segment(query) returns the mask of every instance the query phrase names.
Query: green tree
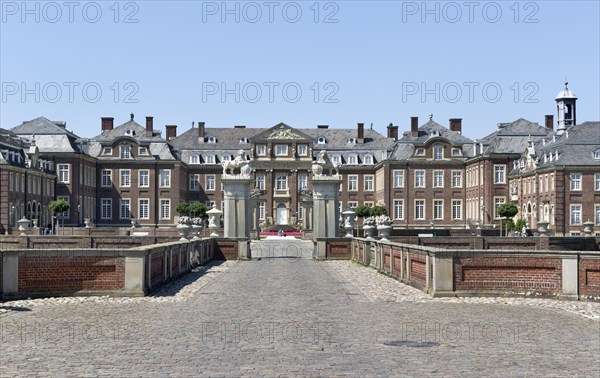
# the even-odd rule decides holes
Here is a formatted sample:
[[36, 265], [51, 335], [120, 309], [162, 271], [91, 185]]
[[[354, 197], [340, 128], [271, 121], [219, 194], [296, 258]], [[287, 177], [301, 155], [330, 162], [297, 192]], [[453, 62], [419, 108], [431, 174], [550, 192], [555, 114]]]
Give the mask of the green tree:
[[186, 202], [181, 202], [177, 204], [176, 208], [176, 212], [177, 212], [179, 216], [186, 216], [190, 214], [190, 203]]
[[209, 210], [205, 204], [201, 202], [194, 202], [190, 204], [189, 205], [189, 212], [191, 216], [197, 218], [206, 219], [208, 218], [207, 211]]
[[[57, 200], [51, 201], [48, 206], [48, 207], [50, 211], [54, 216], [58, 216], [58, 214], [63, 213], [69, 211], [70, 207], [70, 203], [63, 199], [59, 199]], [[64, 217], [63, 215], [62, 219], [63, 235], [64, 233]]]
[[509, 202], [503, 204], [498, 207], [498, 215], [505, 219], [501, 223], [501, 235], [502, 233], [502, 229], [505, 229], [507, 232], [515, 226], [512, 223], [512, 219], [518, 212], [518, 208], [513, 202]]
[[355, 213], [358, 218], [362, 218], [371, 216], [371, 208], [365, 205], [361, 205], [352, 209]]
[[373, 206], [375, 207], [371, 207], [370, 210], [369, 215], [372, 216], [376, 216], [387, 215], [387, 211], [385, 207], [381, 206]]

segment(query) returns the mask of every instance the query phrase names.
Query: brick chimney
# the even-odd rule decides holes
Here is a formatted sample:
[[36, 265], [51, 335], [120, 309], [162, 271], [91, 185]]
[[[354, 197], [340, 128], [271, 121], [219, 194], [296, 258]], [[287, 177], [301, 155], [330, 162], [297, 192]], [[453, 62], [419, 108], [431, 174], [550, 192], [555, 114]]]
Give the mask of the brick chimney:
[[554, 130], [553, 129], [554, 120], [554, 116], [552, 115], [545, 115], [545, 127], [550, 131]]
[[418, 137], [418, 117], [411, 117], [411, 135], [414, 137]]
[[199, 143], [204, 143], [205, 139], [205, 122], [198, 122], [198, 139]]
[[101, 131], [105, 131], [105, 130], [109, 131], [113, 129], [114, 122], [114, 118], [112, 117], [102, 117], [101, 120]]
[[364, 143], [364, 123], [357, 123], [357, 143]]
[[169, 141], [177, 136], [177, 125], [167, 125], [165, 126], [166, 132], [166, 137], [167, 141]]
[[386, 137], [391, 138], [395, 141], [399, 140], [398, 139], [398, 131], [399, 127], [398, 126], [394, 126], [393, 123], [390, 123], [387, 128], [388, 132]]
[[146, 119], [146, 136], [151, 137], [153, 134], [153, 117], [149, 116], [147, 116]]
[[453, 118], [449, 119], [450, 126], [450, 130], [453, 131], [458, 132], [456, 133], [462, 134], [462, 119], [460, 118]]

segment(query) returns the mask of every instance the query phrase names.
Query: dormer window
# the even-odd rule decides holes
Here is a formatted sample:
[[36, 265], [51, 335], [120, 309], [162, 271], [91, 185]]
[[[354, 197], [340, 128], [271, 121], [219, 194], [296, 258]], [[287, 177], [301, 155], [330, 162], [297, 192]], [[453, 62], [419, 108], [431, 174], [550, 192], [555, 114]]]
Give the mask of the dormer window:
[[417, 148], [415, 152], [415, 156], [424, 156], [425, 154], [425, 149], [423, 148]]
[[350, 165], [354, 165], [358, 164], [358, 159], [357, 155], [349, 155], [348, 158], [348, 164]]
[[205, 158], [205, 163], [208, 164], [215, 164], [215, 155], [206, 155]]
[[348, 144], [356, 144], [357, 142], [356, 138], [349, 138], [347, 141]]
[[249, 139], [245, 137], [241, 137], [239, 140], [240, 145], [241, 144], [245, 144], [249, 143]]
[[325, 137], [318, 137], [317, 142], [319, 144], [327, 144], [327, 141]]
[[193, 154], [189, 156], [191, 157], [190, 158], [189, 163], [192, 164], [199, 164], [200, 162], [200, 158], [198, 154]]
[[230, 161], [232, 160], [232, 156], [229, 154], [224, 154], [226, 155], [222, 155], [221, 160], [224, 161]]
[[139, 147], [138, 152], [139, 155], [142, 156], [146, 156], [150, 155], [148, 153], [148, 148], [146, 147]]
[[341, 162], [341, 156], [339, 155], [332, 155], [331, 160], [334, 163], [340, 164]]
[[207, 142], [210, 143], [217, 143], [217, 138], [213, 137], [212, 138], [211, 136], [207, 138]]
[[102, 151], [102, 155], [108, 155], [108, 156], [112, 155], [113, 152], [112, 147], [104, 147]]
[[373, 156], [371, 155], [365, 155], [363, 158], [363, 164], [366, 165], [372, 165], [373, 163]]
[[440, 135], [439, 131], [435, 130], [431, 130], [430, 135], [431, 137], [438, 136]]
[[593, 156], [595, 160], [600, 160], [600, 149], [599, 149], [595, 151], [594, 150]]
[[462, 154], [462, 152], [460, 148], [452, 148], [452, 156], [461, 156]]
[[442, 160], [443, 158], [444, 147], [442, 146], [434, 146], [433, 149], [433, 159], [436, 160]]
[[131, 150], [130, 146], [126, 145], [122, 145], [124, 146], [120, 146], [120, 158], [123, 159], [130, 159], [132, 158], [131, 154]]
[[266, 154], [266, 146], [264, 145], [257, 145], [256, 147], [256, 151], [258, 156], [265, 156]]
[[125, 132], [125, 134], [129, 136], [133, 136], [135, 135], [135, 131], [131, 129], [127, 129]]

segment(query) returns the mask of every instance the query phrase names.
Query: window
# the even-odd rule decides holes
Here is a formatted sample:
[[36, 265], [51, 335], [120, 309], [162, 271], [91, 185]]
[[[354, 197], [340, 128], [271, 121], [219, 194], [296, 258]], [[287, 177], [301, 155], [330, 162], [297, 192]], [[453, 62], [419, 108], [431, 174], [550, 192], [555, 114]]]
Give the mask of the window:
[[425, 149], [423, 148], [417, 148], [415, 151], [415, 156], [424, 156], [425, 154]]
[[368, 207], [371, 208], [374, 206], [374, 202], [372, 201], [365, 201], [364, 200], [363, 205]]
[[358, 176], [356, 175], [349, 175], [348, 178], [348, 190], [351, 191], [358, 191]]
[[365, 175], [364, 178], [364, 190], [367, 191], [373, 191], [374, 189], [374, 176], [372, 175]]
[[199, 189], [199, 175], [197, 174], [193, 174], [189, 175], [189, 190], [194, 191], [198, 191]]
[[303, 221], [304, 219], [304, 204], [303, 206], [302, 202], [298, 202], [298, 220]]
[[219, 142], [217, 140], [217, 138], [210, 136], [207, 138], [207, 142], [210, 143], [215, 143]]
[[102, 200], [101, 198], [101, 218], [104, 219], [112, 219], [112, 199], [103, 198]]
[[224, 154], [223, 156], [222, 154], [221, 161], [225, 162], [223, 161], [231, 161], [232, 159], [232, 158], [231, 154]]
[[436, 160], [442, 160], [443, 158], [444, 147], [442, 146], [434, 146], [433, 149], [433, 159]]
[[70, 170], [70, 164], [58, 164], [58, 182], [61, 183], [68, 183], [71, 181], [69, 180], [70, 176], [69, 172]]
[[308, 146], [305, 144], [299, 144], [298, 146], [297, 144], [298, 151], [298, 155], [301, 156], [307, 156], [308, 154]]
[[416, 170], [415, 173], [415, 188], [425, 188], [425, 171], [423, 170]]
[[570, 221], [571, 225], [581, 225], [582, 223], [581, 217], [582, 213], [582, 206], [578, 204], [571, 204], [570, 207]]
[[326, 138], [324, 137], [318, 137], [317, 142], [319, 144], [326, 144], [327, 142]]
[[101, 172], [101, 186], [104, 187], [111, 187], [112, 183], [112, 171], [109, 169], [103, 169]]
[[213, 208], [215, 208], [216, 204], [216, 202], [214, 201], [209, 201], [211, 200], [205, 202], [205, 203], [209, 210]]
[[374, 164], [373, 161], [373, 156], [371, 155], [364, 155], [363, 160], [363, 164], [366, 165], [370, 165]]
[[276, 176], [276, 190], [287, 190], [287, 176], [284, 174], [280, 174]]
[[160, 219], [165, 220], [167, 220], [171, 218], [170, 213], [171, 208], [170, 207], [170, 200], [168, 199], [161, 199], [160, 202]]
[[595, 223], [596, 225], [600, 225], [600, 205], [596, 204], [595, 207]]
[[215, 155], [206, 155], [205, 158], [205, 163], [208, 164], [215, 164]]
[[549, 177], [547, 174], [543, 177], [545, 177], [545, 191], [548, 192], [549, 190]]
[[265, 176], [263, 175], [257, 175], [256, 180], [256, 188], [260, 190], [265, 190]]
[[142, 188], [143, 187], [149, 187], [149, 170], [139, 170], [138, 173], [138, 187]]
[[299, 190], [303, 190], [307, 188], [307, 185], [308, 179], [307, 175], [301, 174], [299, 175], [298, 176], [298, 188]]
[[452, 148], [452, 156], [454, 157], [458, 157], [462, 155], [461, 149], [459, 148]]
[[149, 155], [147, 147], [139, 147], [138, 150], [138, 155], [143, 156], [147, 156]]
[[199, 164], [200, 162], [200, 156], [197, 154], [192, 154], [191, 156], [190, 154], [189, 164]]
[[594, 150], [593, 156], [595, 160], [600, 160], [600, 149], [599, 149], [595, 151]]
[[131, 150], [130, 146], [124, 145], [122, 146], [120, 146], [120, 158], [123, 159], [131, 159]]
[[581, 174], [579, 173], [571, 173], [570, 177], [571, 181], [571, 187], [570, 187], [572, 191], [581, 191]]
[[149, 199], [139, 199], [138, 212], [138, 219], [146, 220], [149, 219]]
[[275, 145], [275, 150], [276, 156], [288, 156], [288, 145], [283, 145], [277, 144], [279, 145]]
[[129, 219], [131, 218], [130, 211], [130, 199], [121, 199], [120, 202], [120, 219]]
[[161, 169], [160, 172], [160, 187], [162, 188], [166, 188], [170, 187], [171, 183], [171, 171], [167, 169]]
[[[70, 217], [69, 211], [66, 211], [64, 212], [59, 213], [56, 215], [64, 219], [69, 219]], [[67, 202], [68, 203], [70, 203], [70, 199], [69, 196], [57, 196], [57, 200], [63, 200]], [[24, 214], [22, 210], [23, 216]]]
[[443, 219], [443, 205], [444, 201], [442, 200], [433, 200], [433, 218], [437, 220], [439, 220]]
[[396, 219], [400, 220], [404, 219], [404, 201], [402, 200], [394, 200], [394, 219]]
[[425, 218], [425, 200], [415, 200], [415, 220], [424, 220]]
[[443, 188], [444, 186], [443, 177], [444, 171], [439, 170], [435, 170], [433, 176], [433, 187], [436, 188]]
[[505, 182], [505, 169], [506, 169], [505, 165], [494, 165], [494, 184], [504, 184]]
[[353, 154], [348, 156], [348, 164], [353, 165], [354, 165], [358, 164], [358, 160], [357, 155], [356, 155]]
[[332, 155], [331, 158], [332, 163], [341, 164], [341, 156], [339, 155]]
[[102, 154], [102, 155], [106, 156], [108, 156], [106, 155], [111, 156], [113, 152], [112, 147], [103, 147]]
[[506, 200], [505, 197], [494, 197], [494, 215], [495, 219], [499, 219], [501, 218], [498, 212], [499, 211], [499, 207], [504, 204]]
[[452, 187], [454, 188], [458, 188], [462, 187], [462, 171], [452, 171]]
[[[349, 209], [353, 209], [357, 207], [358, 207], [358, 202], [356, 201], [348, 201], [347, 205]], [[341, 208], [340, 210], [342, 210]]]
[[265, 202], [260, 202], [258, 208], [258, 213], [260, 221], [265, 219]]
[[266, 156], [266, 146], [264, 145], [257, 145], [256, 148], [256, 152], [258, 156]]
[[541, 176], [540, 175], [539, 180], [538, 192], [543, 192], [543, 177]]
[[120, 172], [120, 187], [130, 187], [130, 170], [128, 169], [121, 169]]
[[14, 178], [14, 174], [11, 172], [9, 175], [9, 190], [12, 191], [13, 191], [15, 186], [14, 183], [15, 179]]
[[600, 191], [600, 173], [596, 173], [595, 176], [595, 187], [594, 185], [595, 191]]
[[402, 170], [395, 170], [393, 171], [394, 183], [394, 188], [403, 188], [404, 186], [404, 171]]
[[244, 144], [249, 143], [249, 139], [246, 137], [240, 137], [239, 142], [240, 144]]
[[349, 138], [347, 141], [348, 144], [356, 144], [357, 142], [356, 138]]
[[206, 175], [205, 180], [205, 187], [207, 191], [214, 191], [216, 186], [216, 180], [215, 175]]
[[454, 220], [458, 220], [462, 219], [462, 200], [452, 200], [452, 219]]

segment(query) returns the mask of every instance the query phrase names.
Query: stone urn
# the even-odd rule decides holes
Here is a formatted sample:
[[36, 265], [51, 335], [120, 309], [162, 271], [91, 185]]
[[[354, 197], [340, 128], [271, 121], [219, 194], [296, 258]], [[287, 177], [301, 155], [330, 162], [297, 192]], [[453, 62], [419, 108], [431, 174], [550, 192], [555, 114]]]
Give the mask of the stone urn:
[[30, 220], [25, 218], [23, 218], [19, 220], [18, 219], [17, 223], [19, 227], [18, 228], [21, 232], [20, 236], [27, 236], [27, 232], [29, 228], [30, 222]]
[[380, 241], [389, 241], [388, 237], [389, 237], [392, 227], [392, 226], [384, 224], [382, 224], [377, 226], [377, 229], [381, 237]]
[[178, 220], [178, 224], [176, 228], [180, 234], [180, 241], [188, 241], [187, 237], [189, 233], [191, 227], [189, 226], [190, 221], [189, 217], [185, 216], [180, 216]]
[[364, 237], [369, 240], [372, 240], [373, 238], [373, 234], [375, 227], [375, 226], [366, 224], [368, 225], [366, 225], [363, 226], [364, 233]]
[[538, 232], [540, 236], [547, 236], [548, 232], [548, 228], [549, 222], [544, 220], [537, 222], [538, 228]]
[[218, 232], [217, 232], [220, 228], [220, 217], [222, 213], [223, 212], [213, 207], [211, 210], [207, 211], [207, 213], [209, 216], [209, 223], [208, 227], [211, 231], [211, 232], [210, 236], [217, 237], [219, 236]]
[[199, 240], [200, 238], [200, 231], [202, 230], [202, 226], [203, 220], [200, 218], [192, 218], [192, 224], [193, 236], [192, 240]]
[[342, 214], [344, 218], [344, 229], [346, 230], [346, 234], [345, 237], [353, 237], [353, 232], [352, 232], [355, 226], [355, 222], [354, 221], [356, 213], [348, 208], [346, 211], [342, 212]]
[[592, 234], [592, 228], [594, 224], [591, 220], [588, 219], [587, 221], [583, 223], [584, 228], [583, 231], [584, 235], [587, 236], [591, 236]]
[[38, 221], [38, 219], [32, 219], [33, 227], [34, 228], [35, 228], [39, 225], [37, 225]]
[[90, 228], [91, 222], [91, 218], [84, 218], [85, 229], [86, 228]]

